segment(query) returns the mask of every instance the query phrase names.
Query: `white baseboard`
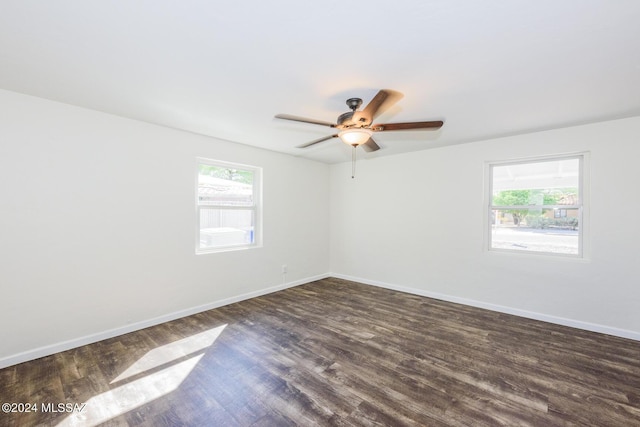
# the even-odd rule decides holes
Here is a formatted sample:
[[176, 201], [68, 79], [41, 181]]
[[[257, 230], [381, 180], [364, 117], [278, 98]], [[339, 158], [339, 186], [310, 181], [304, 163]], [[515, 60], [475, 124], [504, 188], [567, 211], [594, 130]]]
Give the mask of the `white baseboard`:
[[640, 332], [628, 330], [566, 318], [534, 312], [519, 309], [480, 301], [433, 292], [423, 290], [415, 288], [400, 286], [378, 281], [336, 273], [332, 273], [330, 276], [342, 279], [412, 294], [464, 305], [485, 309], [493, 311], [556, 324], [609, 335], [640, 341]]
[[118, 336], [202, 312], [256, 297], [276, 292], [282, 290], [329, 277], [329, 274], [323, 274], [289, 282], [256, 291], [220, 300], [153, 318], [119, 327], [105, 331], [58, 343], [41, 347], [23, 352], [0, 359], [0, 369], [75, 348]]

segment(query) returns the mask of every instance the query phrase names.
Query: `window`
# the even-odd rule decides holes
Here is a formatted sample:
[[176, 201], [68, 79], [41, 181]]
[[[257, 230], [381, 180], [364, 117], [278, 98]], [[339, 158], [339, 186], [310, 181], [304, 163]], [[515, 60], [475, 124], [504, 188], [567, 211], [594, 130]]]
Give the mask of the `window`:
[[256, 167], [242, 165], [197, 158], [197, 196], [196, 200], [197, 214], [197, 232], [196, 253], [207, 253], [259, 246], [260, 240], [260, 219], [261, 169]]
[[567, 217], [567, 210], [565, 209], [554, 209], [554, 218], [560, 218]]
[[563, 255], [577, 257], [583, 257], [583, 175], [585, 154], [571, 156], [548, 158], [516, 162], [494, 163], [489, 165], [489, 250], [513, 251]]

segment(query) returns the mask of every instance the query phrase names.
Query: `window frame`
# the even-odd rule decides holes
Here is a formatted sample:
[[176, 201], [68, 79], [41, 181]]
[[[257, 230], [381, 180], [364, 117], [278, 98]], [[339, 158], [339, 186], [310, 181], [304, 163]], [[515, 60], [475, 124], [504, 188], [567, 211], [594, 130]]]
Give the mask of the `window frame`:
[[[587, 260], [590, 248], [588, 243], [589, 221], [588, 207], [589, 183], [589, 152], [570, 153], [535, 157], [485, 162], [485, 180], [486, 184], [484, 216], [485, 240], [484, 248], [488, 253], [517, 254], [535, 256], [565, 258], [577, 260]], [[567, 160], [578, 159], [578, 200], [576, 204], [570, 205], [535, 205], [493, 206], [493, 171], [494, 167], [528, 164]], [[557, 209], [578, 210], [578, 249], [577, 254], [571, 254], [554, 252], [519, 249], [496, 248], [492, 247], [493, 229], [493, 212], [497, 210], [532, 209]]]
[[[255, 166], [201, 157], [197, 157], [195, 169], [195, 251], [197, 255], [258, 248], [262, 246], [262, 168]], [[253, 176], [252, 191], [252, 205], [242, 206], [214, 205], [204, 205], [200, 203], [199, 192], [199, 173], [200, 165], [204, 165], [252, 172]], [[250, 243], [236, 244], [207, 248], [202, 248], [200, 245], [201, 231], [200, 227], [201, 215], [202, 208], [213, 208], [221, 210], [252, 211], [253, 241]]]

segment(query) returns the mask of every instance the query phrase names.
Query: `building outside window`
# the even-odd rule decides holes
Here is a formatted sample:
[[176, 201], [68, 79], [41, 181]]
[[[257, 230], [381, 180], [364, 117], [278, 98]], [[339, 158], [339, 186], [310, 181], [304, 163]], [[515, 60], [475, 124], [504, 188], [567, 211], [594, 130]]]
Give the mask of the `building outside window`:
[[261, 233], [260, 224], [261, 169], [257, 167], [236, 164], [207, 159], [197, 158], [197, 193], [196, 200], [197, 218], [196, 253], [206, 253], [248, 248], [259, 246]]

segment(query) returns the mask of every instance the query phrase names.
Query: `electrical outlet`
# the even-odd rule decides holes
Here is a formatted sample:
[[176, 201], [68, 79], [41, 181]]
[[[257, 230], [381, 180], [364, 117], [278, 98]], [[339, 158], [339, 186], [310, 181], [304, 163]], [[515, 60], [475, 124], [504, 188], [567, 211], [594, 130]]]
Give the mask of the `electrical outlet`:
[[282, 273], [283, 274], [287, 274], [288, 270], [288, 268], [286, 264], [283, 264], [281, 269]]

